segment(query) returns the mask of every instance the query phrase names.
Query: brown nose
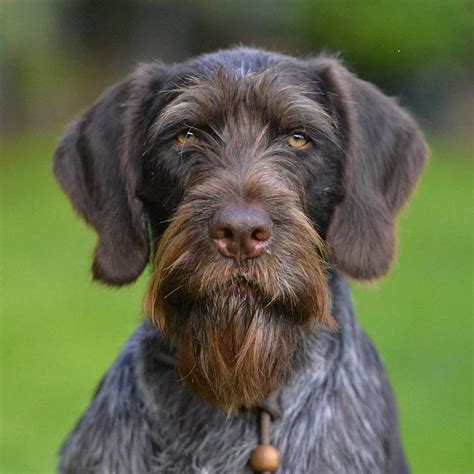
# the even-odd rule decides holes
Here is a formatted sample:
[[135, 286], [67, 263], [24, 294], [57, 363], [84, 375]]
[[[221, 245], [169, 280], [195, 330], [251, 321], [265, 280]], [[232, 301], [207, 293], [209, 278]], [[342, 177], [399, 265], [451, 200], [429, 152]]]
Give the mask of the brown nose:
[[239, 262], [259, 256], [263, 251], [272, 234], [272, 222], [269, 216], [264, 210], [257, 206], [245, 204], [237, 204], [228, 206], [216, 212], [210, 224], [210, 236], [214, 241], [218, 250], [223, 256], [234, 258]]

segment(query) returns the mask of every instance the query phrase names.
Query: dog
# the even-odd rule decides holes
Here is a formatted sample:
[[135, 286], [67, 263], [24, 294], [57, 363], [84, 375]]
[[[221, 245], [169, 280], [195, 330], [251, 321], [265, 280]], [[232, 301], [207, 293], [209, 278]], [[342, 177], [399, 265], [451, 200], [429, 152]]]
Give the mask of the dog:
[[[101, 382], [91, 404], [61, 448], [59, 471], [63, 473], [238, 473], [257, 471], [288, 473], [405, 473], [410, 471], [401, 446], [395, 403], [379, 356], [355, 319], [346, 278], [373, 281], [387, 273], [396, 252], [395, 219], [413, 190], [427, 157], [427, 148], [413, 118], [393, 100], [349, 71], [338, 58], [326, 55], [302, 59], [262, 50], [240, 47], [200, 56], [180, 64], [168, 65], [156, 62], [139, 66], [133, 74], [111, 88], [66, 131], [54, 155], [54, 173], [78, 214], [98, 232], [92, 270], [95, 280], [117, 287], [134, 282], [151, 261], [151, 277], [144, 301], [145, 322], [136, 331]], [[267, 425], [255, 415], [270, 413], [274, 423]], [[255, 455], [259, 435], [263, 451]], [[274, 400], [274, 413], [265, 400]]]

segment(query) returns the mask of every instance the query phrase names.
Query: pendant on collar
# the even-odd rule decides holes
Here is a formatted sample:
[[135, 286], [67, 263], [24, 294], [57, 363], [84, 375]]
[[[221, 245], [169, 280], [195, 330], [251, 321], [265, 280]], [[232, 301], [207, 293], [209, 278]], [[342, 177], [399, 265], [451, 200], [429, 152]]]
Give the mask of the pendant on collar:
[[278, 403], [278, 392], [274, 392], [260, 404], [259, 433], [259, 437], [260, 443], [251, 454], [250, 465], [255, 472], [265, 474], [273, 472], [277, 470], [280, 464], [280, 455], [279, 450], [270, 444], [270, 423], [280, 417], [280, 411]]

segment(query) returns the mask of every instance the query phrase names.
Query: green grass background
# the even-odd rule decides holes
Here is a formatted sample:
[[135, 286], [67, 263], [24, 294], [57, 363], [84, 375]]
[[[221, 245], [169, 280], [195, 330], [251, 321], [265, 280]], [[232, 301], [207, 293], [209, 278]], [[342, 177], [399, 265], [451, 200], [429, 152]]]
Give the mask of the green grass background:
[[[1, 152], [1, 412], [1, 448], [0, 473], [55, 472], [58, 447], [88, 403], [96, 384], [140, 319], [141, 299], [146, 281], [146, 275], [128, 289], [112, 290], [91, 283], [89, 273], [90, 258], [95, 241], [94, 233], [74, 216], [68, 203], [51, 176], [50, 159], [56, 139], [23, 137], [3, 144]], [[398, 400], [403, 441], [414, 473], [473, 473], [473, 417], [472, 230], [472, 172], [470, 152], [442, 142], [432, 144], [432, 160], [413, 200], [401, 219], [399, 229], [400, 245], [399, 258], [388, 278], [369, 289], [354, 285], [355, 303], [359, 318], [383, 357]]]

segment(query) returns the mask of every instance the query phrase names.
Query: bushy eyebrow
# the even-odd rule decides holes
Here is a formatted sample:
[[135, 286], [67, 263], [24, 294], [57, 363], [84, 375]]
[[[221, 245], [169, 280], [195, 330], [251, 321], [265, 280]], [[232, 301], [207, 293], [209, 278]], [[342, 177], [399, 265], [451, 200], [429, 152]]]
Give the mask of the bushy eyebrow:
[[278, 123], [280, 128], [285, 131], [300, 130], [323, 135], [332, 141], [336, 139], [336, 125], [333, 119], [324, 109], [320, 104], [303, 94], [292, 94], [286, 101], [277, 106], [276, 110], [270, 110], [273, 114], [272, 123]]
[[163, 140], [184, 129], [189, 128], [209, 130], [217, 127], [220, 122], [223, 126], [230, 117], [240, 116], [251, 118], [260, 116], [263, 124], [269, 123], [280, 131], [287, 132], [294, 130], [301, 130], [309, 134], [322, 135], [332, 142], [337, 143], [337, 130], [333, 119], [325, 109], [312, 97], [311, 93], [304, 85], [283, 85], [276, 83], [275, 76], [267, 72], [248, 76], [241, 78], [229, 77], [218, 71], [213, 77], [199, 78], [190, 78], [185, 85], [175, 91], [177, 95], [169, 104], [165, 106], [149, 130], [147, 142], [152, 143], [158, 139]]

